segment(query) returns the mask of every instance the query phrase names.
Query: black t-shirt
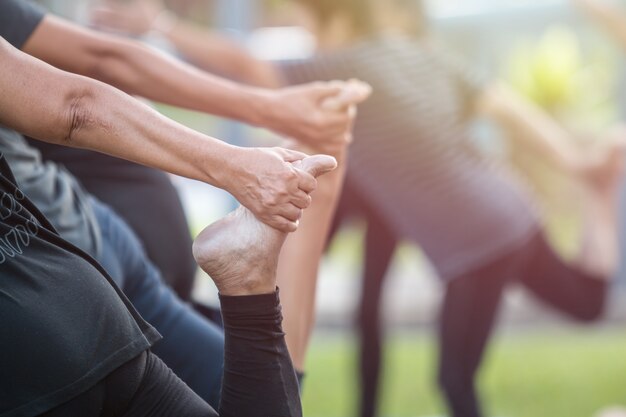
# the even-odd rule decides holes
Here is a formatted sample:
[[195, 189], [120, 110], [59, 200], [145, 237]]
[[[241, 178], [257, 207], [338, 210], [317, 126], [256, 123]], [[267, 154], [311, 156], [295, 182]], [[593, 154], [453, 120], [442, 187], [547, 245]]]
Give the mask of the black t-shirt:
[[[69, 148], [30, 139], [29, 144], [40, 151], [44, 159], [63, 164], [76, 176], [82, 180], [89, 178], [118, 179], [124, 181], [135, 181], [139, 183], [152, 183], [162, 181], [163, 172], [127, 161], [99, 153], [81, 149]], [[39, 7], [26, 0], [0, 0], [0, 37], [4, 38], [16, 48], [21, 49], [30, 36], [35, 30], [43, 18], [45, 14]]]
[[35, 5], [25, 0], [0, 0], [0, 36], [20, 50], [25, 43], [44, 17], [44, 12]]
[[160, 338], [158, 332], [143, 320], [101, 267], [90, 257], [61, 238], [44, 217], [14, 184], [14, 178], [6, 161], [0, 153], [0, 417], [35, 416], [63, 403], [90, 388], [114, 370], [147, 349]]

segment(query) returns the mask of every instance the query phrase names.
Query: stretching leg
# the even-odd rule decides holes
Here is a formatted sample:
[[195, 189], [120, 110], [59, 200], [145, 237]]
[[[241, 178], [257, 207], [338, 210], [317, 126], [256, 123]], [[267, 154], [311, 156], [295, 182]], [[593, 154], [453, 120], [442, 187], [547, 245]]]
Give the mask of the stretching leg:
[[[280, 257], [277, 275], [278, 284], [281, 288], [288, 347], [298, 373], [303, 371], [306, 352], [314, 323], [316, 286], [320, 260], [324, 250], [332, 220], [339, 198], [344, 178], [346, 161], [346, 146], [333, 150], [332, 154], [339, 164], [337, 169], [319, 180], [313, 202], [302, 217], [298, 231], [289, 236]], [[369, 87], [365, 87], [359, 83], [355, 83], [352, 88], [346, 89], [336, 97], [326, 99], [322, 106], [340, 111], [356, 111], [354, 105], [369, 95]], [[311, 150], [299, 148], [302, 152], [311, 152]]]
[[620, 143], [611, 148], [606, 164], [592, 172], [580, 184], [578, 204], [582, 205], [584, 218], [584, 228], [579, 254], [573, 262], [565, 263], [554, 253], [544, 238], [539, 238], [533, 248], [533, 252], [521, 277], [523, 284], [536, 296], [549, 305], [580, 321], [593, 321], [600, 317], [604, 309], [608, 281], [615, 276], [619, 261], [618, 225], [617, 214], [619, 186], [622, 175], [623, 156]]
[[380, 305], [381, 307], [382, 286], [389, 266], [397, 244], [394, 234], [386, 224], [383, 219], [368, 210], [365, 243], [364, 266], [358, 321], [359, 343], [360, 351], [359, 364], [361, 380], [360, 405], [360, 416], [365, 417], [372, 417], [377, 414], [382, 350], [384, 335], [382, 331]]
[[[225, 346], [224, 386], [221, 397], [219, 414], [186, 385], [155, 355], [147, 350], [122, 366], [82, 394], [41, 416], [54, 417], [79, 415], [83, 417], [255, 417], [259, 416], [298, 417], [302, 415], [296, 378], [284, 338], [280, 305], [275, 276], [279, 253], [286, 235], [261, 223], [245, 208], [240, 208], [232, 214], [208, 227], [198, 237], [193, 245], [194, 256], [200, 265], [213, 279], [220, 293], [220, 300], [224, 320]], [[302, 163], [303, 168], [319, 174], [334, 167], [336, 162], [328, 157], [317, 158], [313, 157]]]
[[351, 218], [358, 217], [363, 217], [367, 224], [365, 239], [364, 267], [358, 317], [356, 325], [359, 336], [359, 368], [361, 387], [359, 402], [359, 413], [362, 417], [375, 416], [377, 411], [382, 351], [382, 328], [380, 322], [380, 307], [383, 283], [397, 244], [394, 233], [387, 225], [384, 219], [362, 198], [351, 182], [348, 174], [332, 224], [329, 240], [337, 233], [342, 223]]
[[482, 414], [475, 384], [476, 373], [482, 359], [484, 350], [493, 328], [503, 291], [520, 256], [516, 253], [505, 257], [489, 265], [452, 281], [447, 285], [439, 320], [439, 361], [438, 380], [452, 417], [480, 417]]
[[[235, 415], [239, 417], [267, 415], [301, 415], [297, 379], [286, 348], [283, 331], [275, 327], [256, 334], [247, 327], [264, 318], [253, 307], [261, 304], [261, 298], [273, 294], [276, 287], [276, 272], [278, 268], [279, 254], [287, 236], [255, 219], [247, 209], [240, 207], [233, 214], [210, 226], [201, 233], [194, 243], [194, 256], [201, 267], [215, 282], [220, 292], [226, 336], [226, 350], [223, 389], [220, 407], [220, 415]], [[335, 168], [337, 162], [328, 156], [307, 157], [300, 166], [316, 177]], [[255, 342], [267, 339], [271, 335], [277, 344], [274, 348], [259, 352]], [[251, 300], [252, 307], [248, 309], [236, 305], [242, 300]], [[275, 314], [266, 323], [280, 323], [280, 316]], [[240, 320], [231, 320], [231, 314], [237, 314]]]

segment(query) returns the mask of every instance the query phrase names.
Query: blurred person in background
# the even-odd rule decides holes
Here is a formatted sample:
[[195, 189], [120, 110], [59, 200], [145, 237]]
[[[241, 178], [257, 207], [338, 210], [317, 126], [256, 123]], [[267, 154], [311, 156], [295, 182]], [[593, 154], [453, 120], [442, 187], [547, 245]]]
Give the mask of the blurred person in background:
[[[194, 312], [163, 283], [160, 272], [147, 258], [143, 248], [136, 236], [115, 212], [87, 193], [75, 178], [62, 167], [51, 162], [43, 163], [39, 153], [27, 144], [23, 137], [13, 130], [0, 126], [0, 151], [11, 165], [18, 185], [47, 217], [62, 236], [100, 262], [138, 310], [165, 338], [152, 350], [206, 401], [216, 407], [221, 387], [221, 374], [223, 359], [223, 336], [222, 331]], [[307, 137], [312, 139], [346, 142], [344, 136], [350, 127], [349, 106], [364, 97], [342, 84], [308, 86], [303, 89], [278, 92], [254, 90], [204, 74], [192, 68], [168, 59], [138, 44], [81, 28], [61, 19], [48, 15], [28, 2], [16, 0], [0, 2], [0, 35], [14, 46], [64, 67], [120, 85], [127, 91], [148, 95], [161, 95], [162, 99], [210, 108], [236, 116], [259, 117], [260, 123], [269, 123], [269, 108], [259, 109], [255, 115], [247, 114], [257, 105], [271, 106], [271, 98], [275, 94], [292, 103], [293, 109], [308, 104], [306, 115], [280, 113], [274, 121], [286, 130], [291, 122], [296, 125], [295, 130], [304, 129], [303, 117], [318, 117], [320, 130]], [[299, 218], [299, 211], [309, 205], [309, 198], [303, 194], [295, 204], [280, 202], [280, 194], [268, 202], [259, 186], [267, 182], [269, 188], [281, 193], [280, 183], [269, 178], [272, 164], [282, 167], [284, 157], [290, 159], [296, 154], [284, 150], [242, 149], [237, 159], [242, 163], [242, 171], [229, 173], [226, 183], [241, 182], [240, 190], [232, 189], [258, 216], [275, 225], [292, 229]], [[103, 168], [97, 172], [128, 181], [135, 179], [132, 174], [143, 170], [163, 175], [155, 169], [120, 161], [128, 170], [106, 172]], [[77, 149], [69, 155], [89, 160], [96, 171], [99, 160], [115, 162], [115, 158], [103, 155], [101, 159], [85, 149]], [[158, 233], [167, 232], [170, 218], [165, 216], [145, 224]], [[103, 51], [120, 56], [107, 64], [96, 58]], [[118, 199], [131, 199], [128, 188], [119, 186]], [[146, 191], [159, 206], [160, 189], [154, 188]], [[155, 209], [149, 200], [133, 210]], [[140, 63], [125, 62], [122, 57], [139, 56]], [[162, 241], [145, 243], [158, 245], [169, 242], [166, 233]], [[321, 126], [339, 128], [334, 135]], [[165, 96], [177, 88], [177, 95]], [[335, 110], [323, 109], [324, 104]], [[259, 168], [265, 172], [253, 174]]]
[[[375, 214], [384, 230], [386, 246], [376, 246], [368, 251], [383, 254], [376, 270], [381, 272], [395, 241], [406, 238], [420, 245], [446, 285], [439, 319], [439, 381], [451, 413], [456, 417], [477, 417], [483, 414], [474, 382], [493, 327], [504, 290], [512, 283], [521, 284], [540, 300], [579, 321], [590, 322], [601, 317], [609, 281], [618, 266], [618, 251], [615, 202], [622, 163], [620, 134], [614, 134], [606, 148], [591, 151], [577, 147], [569, 134], [546, 114], [499, 82], [485, 79], [448, 52], [430, 36], [426, 22], [420, 2], [408, 0], [370, 2], [366, 0], [299, 0], [308, 28], [316, 35], [319, 50], [312, 59], [276, 64], [256, 60], [232, 42], [215, 33], [190, 25], [159, 9], [148, 16], [135, 13], [138, 3], [122, 6], [113, 2], [97, 15], [97, 22], [136, 34], [146, 30], [158, 30], [192, 62], [256, 85], [275, 85], [278, 79], [293, 85], [319, 79], [357, 77], [373, 85], [374, 96], [361, 107], [354, 129], [355, 139], [349, 150], [349, 195], [357, 196], [359, 209]], [[579, 189], [575, 204], [584, 210], [584, 227], [576, 259], [564, 262], [548, 243], [536, 201], [511, 169], [480, 150], [470, 139], [469, 122], [475, 117], [487, 117], [503, 129], [509, 142], [569, 176]], [[280, 284], [284, 291], [287, 340], [294, 364], [302, 369], [313, 320], [315, 277]], [[362, 415], [373, 415], [375, 390], [371, 385], [362, 407]], [[231, 51], [218, 61], [213, 51], [224, 49]], [[141, 26], [135, 20], [128, 15], [141, 18]], [[151, 3], [154, 11], [159, 3]]]

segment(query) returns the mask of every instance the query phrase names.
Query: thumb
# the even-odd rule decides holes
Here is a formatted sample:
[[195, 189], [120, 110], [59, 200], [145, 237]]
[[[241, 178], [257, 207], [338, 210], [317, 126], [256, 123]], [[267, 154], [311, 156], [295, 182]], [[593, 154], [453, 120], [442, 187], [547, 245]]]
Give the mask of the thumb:
[[275, 148], [275, 149], [280, 155], [286, 163], [287, 162], [294, 163], [294, 162], [303, 160], [304, 158], [308, 157], [308, 155], [302, 152], [297, 151], [295, 150], [278, 147], [279, 148]]
[[326, 110], [340, 111], [365, 101], [372, 94], [372, 88], [369, 84], [356, 80], [351, 80], [348, 82], [343, 84], [343, 86], [338, 93], [323, 100], [322, 107]]
[[304, 171], [316, 178], [337, 168], [337, 162], [335, 158], [331, 156], [321, 154], [307, 157], [300, 161], [295, 162], [293, 166]]
[[323, 102], [328, 98], [336, 96], [342, 92], [345, 87], [346, 83], [342, 81], [337, 80], [333, 81], [319, 81], [311, 84], [311, 92], [318, 101]]

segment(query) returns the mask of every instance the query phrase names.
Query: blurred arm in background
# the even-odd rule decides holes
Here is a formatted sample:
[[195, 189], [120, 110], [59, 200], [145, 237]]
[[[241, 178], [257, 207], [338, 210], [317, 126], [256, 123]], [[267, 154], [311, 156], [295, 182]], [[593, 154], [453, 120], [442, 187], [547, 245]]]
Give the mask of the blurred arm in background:
[[330, 84], [321, 83], [278, 90], [264, 89], [241, 85], [212, 75], [156, 51], [138, 42], [90, 30], [53, 16], [47, 15], [23, 47], [25, 52], [61, 69], [94, 78], [119, 88], [125, 92], [167, 104], [235, 119], [257, 126], [268, 128], [279, 134], [297, 138], [305, 143], [330, 142], [344, 142], [351, 123], [351, 117], [347, 111], [330, 111], [322, 108], [321, 104], [325, 99], [341, 93], [344, 85], [340, 83]]
[[277, 88], [281, 86], [281, 81], [271, 64], [258, 60], [250, 55], [239, 43], [229, 37], [190, 22], [180, 20], [172, 13], [168, 11], [160, 0], [137, 0], [123, 3], [113, 0], [106, 0], [104, 4], [94, 10], [92, 17], [94, 25], [136, 36], [141, 36], [151, 32], [156, 32], [167, 39], [189, 62], [205, 70], [226, 75], [230, 78], [260, 87]]
[[600, 167], [603, 162], [601, 154], [584, 149], [577, 143], [569, 132], [541, 108], [514, 91], [504, 83], [498, 82], [490, 84], [477, 99], [475, 109], [479, 114], [487, 117], [496, 123], [505, 133], [508, 139], [514, 143], [518, 149], [522, 149], [542, 160], [552, 167], [570, 176], [583, 177], [588, 175], [595, 169]]

